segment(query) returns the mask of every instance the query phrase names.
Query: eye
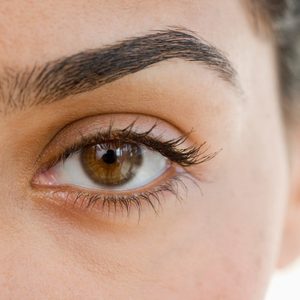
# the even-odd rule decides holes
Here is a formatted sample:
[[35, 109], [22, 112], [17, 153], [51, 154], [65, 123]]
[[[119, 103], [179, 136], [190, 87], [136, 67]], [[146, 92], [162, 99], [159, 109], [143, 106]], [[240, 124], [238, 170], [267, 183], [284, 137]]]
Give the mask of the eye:
[[117, 141], [113, 142], [108, 142], [85, 147], [77, 152], [72, 154], [66, 159], [60, 162], [51, 168], [40, 177], [40, 183], [55, 185], [74, 185], [86, 188], [105, 190], [113, 190], [126, 191], [140, 188], [150, 183], [162, 175], [170, 166], [169, 160], [158, 152], [151, 150], [144, 146], [131, 143], [121, 143]]
[[129, 210], [133, 206], [139, 210], [143, 203], [147, 203], [156, 211], [155, 202], [160, 204], [161, 197], [167, 201], [167, 193], [181, 199], [181, 191], [187, 192], [185, 182], [187, 178], [194, 181], [194, 177], [188, 172], [186, 168], [204, 163], [214, 157], [217, 153], [207, 153], [208, 149], [205, 142], [199, 145], [194, 145], [187, 142], [188, 135], [182, 135], [169, 139], [164, 136], [167, 128], [171, 128], [166, 124], [160, 127], [156, 122], [143, 131], [141, 128], [146, 128], [145, 121], [139, 123], [135, 121], [123, 128], [114, 127], [111, 119], [108, 123], [111, 125], [105, 127], [103, 117], [100, 118], [103, 123], [95, 122], [93, 127], [88, 121], [84, 122], [80, 132], [76, 126], [66, 129], [67, 133], [59, 135], [56, 141], [52, 143], [49, 151], [44, 154], [46, 158], [50, 156], [42, 166], [33, 179], [32, 186], [45, 195], [37, 198], [56, 198], [54, 202], [72, 204], [80, 208], [97, 208], [101, 210], [106, 206], [109, 212], [112, 204], [115, 212], [119, 208]]

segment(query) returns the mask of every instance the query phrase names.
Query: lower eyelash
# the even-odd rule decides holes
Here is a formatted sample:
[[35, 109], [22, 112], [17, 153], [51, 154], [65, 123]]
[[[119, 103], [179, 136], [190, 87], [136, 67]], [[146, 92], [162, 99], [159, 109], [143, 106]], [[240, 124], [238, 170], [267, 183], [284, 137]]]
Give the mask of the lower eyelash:
[[68, 199], [68, 203], [75, 207], [82, 209], [98, 209], [103, 212], [107, 212], [108, 217], [113, 209], [114, 214], [119, 213], [124, 214], [124, 211], [129, 216], [132, 208], [135, 206], [138, 212], [138, 218], [140, 219], [142, 210], [146, 204], [151, 207], [155, 214], [159, 214], [162, 207], [161, 203], [165, 196], [164, 192], [170, 193], [177, 201], [181, 201], [187, 197], [188, 189], [184, 179], [188, 179], [199, 188], [198, 182], [187, 173], [183, 172], [169, 179], [164, 183], [156, 187], [151, 190], [140, 193], [128, 195], [106, 195], [99, 193], [95, 193], [79, 191], [74, 191], [64, 192], [58, 191], [54, 192], [61, 196], [61, 192], [66, 195], [64, 197]]

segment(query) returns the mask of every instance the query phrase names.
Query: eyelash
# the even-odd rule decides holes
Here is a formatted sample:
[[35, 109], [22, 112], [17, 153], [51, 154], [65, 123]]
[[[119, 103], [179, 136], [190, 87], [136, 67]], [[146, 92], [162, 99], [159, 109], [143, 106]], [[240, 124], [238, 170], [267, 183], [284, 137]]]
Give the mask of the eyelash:
[[[123, 195], [115, 196], [111, 195], [105, 196], [101, 194], [97, 193], [83, 192], [67, 192], [68, 197], [72, 199], [72, 205], [78, 207], [86, 209], [92, 209], [96, 206], [105, 212], [105, 207], [108, 215], [110, 214], [111, 208], [113, 208], [115, 215], [118, 210], [122, 213], [125, 211], [129, 217], [132, 206], [136, 207], [138, 211], [138, 215], [139, 219], [143, 207], [142, 202], [144, 202], [150, 206], [157, 215], [158, 213], [158, 207], [161, 207], [161, 196], [164, 192], [168, 192], [175, 196], [176, 200], [181, 201], [183, 198], [180, 194], [179, 190], [182, 189], [187, 193], [187, 185], [183, 182], [183, 178], [189, 179], [198, 187], [197, 182], [188, 176], [188, 175], [184, 173], [173, 177], [169, 179], [164, 183], [151, 190], [139, 193], [140, 194]], [[61, 193], [60, 190], [56, 192]], [[97, 204], [101, 204], [98, 207]]]
[[182, 135], [177, 138], [163, 141], [161, 136], [155, 137], [152, 133], [158, 125], [156, 122], [149, 130], [140, 133], [135, 130], [136, 120], [128, 126], [122, 129], [114, 129], [112, 121], [108, 129], [102, 132], [101, 131], [93, 135], [85, 137], [81, 134], [81, 139], [66, 149], [51, 160], [42, 168], [42, 171], [46, 171], [60, 162], [66, 161], [69, 157], [85, 148], [96, 144], [109, 143], [114, 143], [118, 145], [127, 143], [142, 144], [150, 149], [158, 152], [172, 162], [177, 164], [183, 167], [183, 171], [170, 178], [164, 183], [155, 187], [151, 190], [135, 194], [123, 195], [104, 195], [100, 193], [90, 191], [72, 192], [67, 192], [67, 198], [74, 198], [74, 206], [78, 205], [82, 208], [92, 208], [100, 201], [102, 210], [106, 207], [109, 213], [112, 205], [115, 212], [118, 208], [122, 212], [125, 210], [129, 216], [131, 205], [137, 206], [139, 217], [141, 210], [143, 200], [158, 214], [157, 205], [161, 206], [161, 196], [164, 192], [168, 192], [175, 196], [176, 200], [181, 200], [180, 191], [182, 188], [187, 193], [187, 187], [182, 179], [189, 179], [198, 187], [198, 183], [184, 169], [188, 167], [201, 164], [210, 160], [216, 156], [217, 152], [207, 154], [208, 150], [207, 143], [205, 142], [198, 146], [193, 145], [184, 148], [180, 148], [186, 141], [191, 133]]

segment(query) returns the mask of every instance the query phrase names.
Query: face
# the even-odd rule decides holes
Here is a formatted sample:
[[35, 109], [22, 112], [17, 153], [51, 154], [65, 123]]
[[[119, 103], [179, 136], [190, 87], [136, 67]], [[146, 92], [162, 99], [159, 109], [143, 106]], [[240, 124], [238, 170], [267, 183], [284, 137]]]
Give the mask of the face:
[[0, 65], [1, 69], [0, 102], [0, 240], [0, 292], [3, 298], [24, 299], [59, 299], [263, 299], [264, 291], [277, 259], [289, 184], [288, 160], [279, 97], [274, 49], [270, 39], [262, 36], [253, 28], [247, 8], [239, 0], [217, 1], [99, 1], [94, 0], [60, 1], [2, 1], [0, 15]]

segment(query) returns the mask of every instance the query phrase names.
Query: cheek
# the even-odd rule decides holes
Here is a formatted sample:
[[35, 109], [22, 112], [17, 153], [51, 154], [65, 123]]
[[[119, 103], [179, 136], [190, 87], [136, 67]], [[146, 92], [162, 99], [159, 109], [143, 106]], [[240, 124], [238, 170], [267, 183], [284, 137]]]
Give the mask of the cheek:
[[65, 229], [68, 225], [64, 219], [46, 218], [44, 214], [37, 218], [38, 210], [30, 209], [32, 217], [26, 219], [13, 237], [9, 235], [10, 244], [4, 253], [14, 252], [9, 259], [1, 261], [1, 265], [6, 272], [2, 278], [2, 290], [9, 290], [8, 296], [14, 295], [19, 298], [27, 292], [32, 298], [34, 291], [39, 299], [46, 293], [58, 298], [62, 295], [71, 298], [97, 298], [100, 294], [102, 299], [124, 299], [128, 296], [134, 299], [191, 299], [256, 300], [261, 299], [276, 258], [285, 205], [287, 180], [286, 157], [283, 146], [284, 142], [279, 133], [273, 136], [272, 132], [280, 132], [277, 118], [266, 124], [264, 122], [240, 131], [238, 140], [225, 148], [218, 158], [220, 166], [211, 182], [201, 184], [201, 194], [193, 185], [189, 186], [188, 198], [174, 214], [174, 202], [170, 203], [170, 213], [168, 207], [163, 208], [166, 214], [154, 219], [147, 227], [137, 226], [139, 233], [130, 235], [118, 233], [112, 234], [81, 232], [72, 223], [69, 230]]
[[214, 253], [215, 257], [208, 259], [207, 272], [209, 278], [214, 278], [213, 283], [219, 290], [228, 294], [228, 299], [262, 299], [263, 292], [277, 259], [282, 230], [286, 204], [288, 197], [288, 170], [287, 155], [285, 147], [286, 142], [282, 133], [282, 125], [277, 107], [273, 104], [257, 105], [258, 108], [249, 113], [248, 118], [244, 120], [245, 124], [237, 140], [225, 155], [224, 164], [214, 183], [203, 192], [209, 200], [204, 206], [202, 210], [208, 222], [207, 229], [207, 235], [205, 245], [209, 245], [206, 250], [208, 254]]
[[176, 221], [173, 230], [182, 235], [176, 239], [181, 241], [180, 247], [174, 242], [165, 262], [161, 261], [159, 271], [163, 281], [169, 276], [171, 286], [189, 295], [190, 299], [198, 299], [200, 294], [202, 299], [237, 299], [252, 300], [263, 299], [263, 295], [277, 259], [281, 237], [288, 193], [288, 163], [282, 124], [278, 107], [270, 102], [249, 109], [238, 134], [226, 146], [218, 158], [219, 166], [210, 183], [201, 184], [202, 196], [190, 186], [188, 208], [184, 213], [184, 219]]

